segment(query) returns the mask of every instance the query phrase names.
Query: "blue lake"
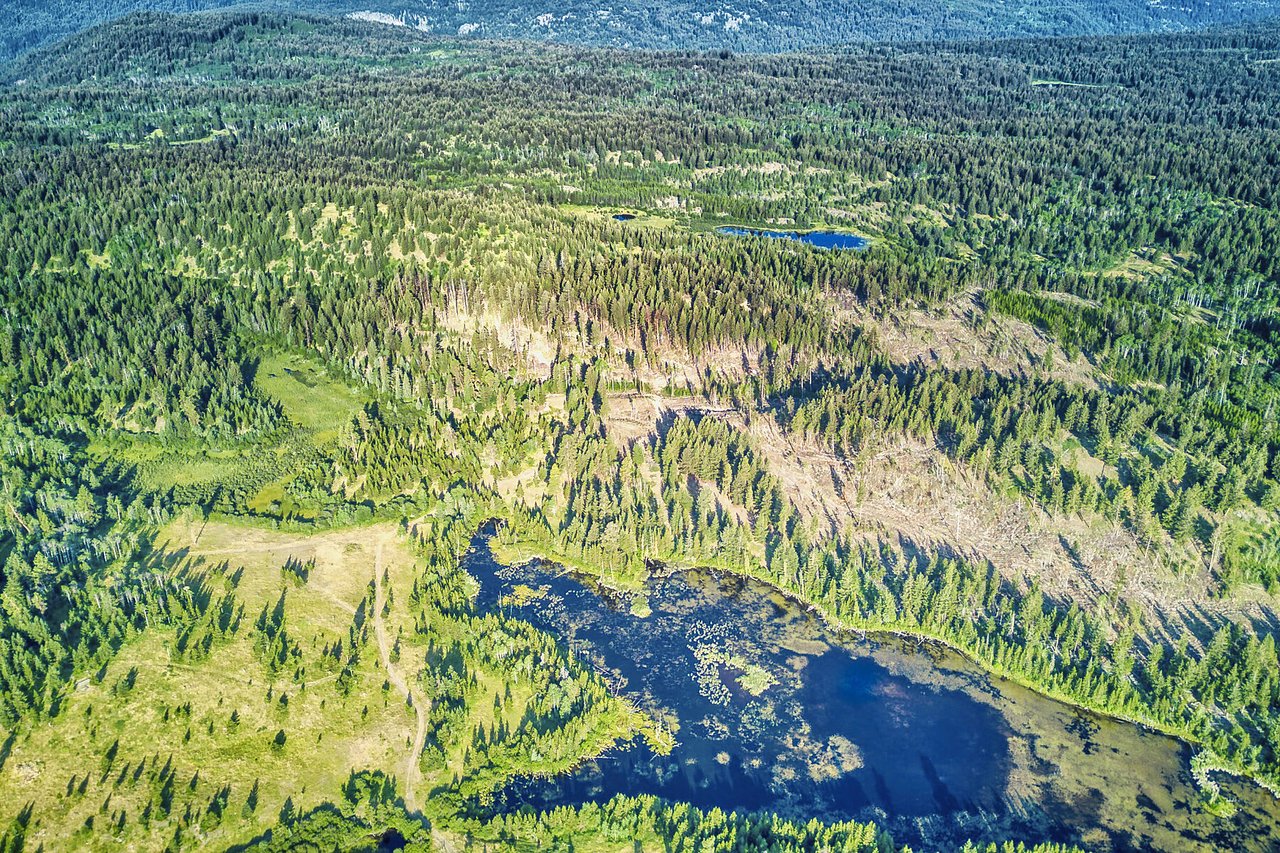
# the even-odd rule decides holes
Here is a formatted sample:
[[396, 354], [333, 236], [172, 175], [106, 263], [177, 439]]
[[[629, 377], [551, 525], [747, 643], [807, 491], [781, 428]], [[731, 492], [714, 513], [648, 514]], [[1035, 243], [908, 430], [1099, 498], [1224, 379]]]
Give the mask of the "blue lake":
[[656, 755], [642, 742], [622, 744], [571, 772], [554, 778], [518, 778], [494, 793], [488, 809], [507, 812], [604, 801], [617, 794], [650, 794], [707, 808], [768, 810], [796, 818], [872, 820], [918, 850], [955, 849], [967, 838], [1068, 842], [1096, 851], [1280, 851], [1280, 802], [1256, 786], [1223, 779], [1223, 789], [1240, 807], [1234, 818], [1218, 820], [1199, 809], [1189, 770], [1190, 748], [1177, 740], [1075, 709], [991, 676], [949, 649], [908, 639], [836, 631], [804, 605], [763, 582], [706, 570], [657, 572], [640, 592], [619, 593], [544, 561], [502, 567], [489, 553], [487, 531], [477, 536], [462, 565], [480, 585], [476, 602], [481, 610], [504, 610], [556, 635], [574, 654], [589, 662], [620, 692], [675, 732], [676, 747], [669, 756]]
[[870, 245], [866, 238], [848, 233], [829, 231], [809, 231], [805, 232], [753, 229], [734, 226], [724, 226], [716, 229], [716, 233], [729, 236], [747, 236], [789, 240], [803, 243], [825, 249], [862, 251]]

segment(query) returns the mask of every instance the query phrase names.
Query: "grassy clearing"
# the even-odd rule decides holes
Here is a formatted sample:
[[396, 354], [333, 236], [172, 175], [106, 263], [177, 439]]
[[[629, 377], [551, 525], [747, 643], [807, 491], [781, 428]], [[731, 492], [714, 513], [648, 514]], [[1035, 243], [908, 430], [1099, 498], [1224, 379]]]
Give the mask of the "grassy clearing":
[[1179, 263], [1172, 255], [1162, 252], [1151, 258], [1145, 257], [1135, 252], [1130, 252], [1128, 256], [1124, 258], [1111, 267], [1103, 271], [1103, 275], [1107, 277], [1125, 277], [1137, 280], [1142, 280], [1174, 274], [1179, 271]]
[[138, 441], [124, 448], [118, 455], [138, 466], [142, 486], [149, 490], [158, 490], [173, 486], [189, 486], [224, 481], [243, 461], [246, 455], [241, 451], [225, 451], [203, 450], [190, 454], [167, 448], [154, 442]]
[[678, 225], [674, 219], [668, 216], [659, 215], [637, 209], [604, 208], [588, 205], [566, 204], [560, 206], [560, 209], [574, 216], [588, 218], [601, 221], [623, 214], [633, 216], [634, 218], [616, 223], [623, 226], [659, 230], [672, 228]]
[[[390, 525], [304, 536], [229, 524], [175, 523], [161, 537], [177, 563], [208, 565], [213, 589], [232, 589], [244, 610], [239, 629], [201, 661], [178, 656], [174, 631], [157, 627], [127, 644], [100, 676], [81, 680], [58, 717], [15, 734], [11, 752], [0, 771], [0, 821], [7, 821], [29, 804], [34, 814], [28, 849], [62, 844], [80, 848], [160, 849], [184, 822], [183, 839], [200, 849], [220, 849], [249, 838], [275, 823], [286, 802], [303, 809], [334, 799], [353, 769], [383, 769], [394, 774], [402, 767], [415, 726], [414, 714], [394, 692], [385, 692], [372, 632], [356, 668], [354, 687], [346, 697], [338, 688], [336, 674], [322, 666], [322, 647], [346, 636], [355, 610], [368, 587], [379, 546], [390, 589], [407, 599], [414, 557]], [[285, 628], [301, 650], [299, 678], [292, 670], [271, 673], [254, 647], [254, 621], [264, 606], [271, 607], [287, 587]], [[280, 568], [288, 557], [315, 562], [305, 585], [286, 580]], [[154, 774], [171, 758], [175, 774], [167, 792]], [[224, 788], [228, 796], [218, 818], [208, 806]], [[391, 605], [392, 633], [408, 617]], [[247, 805], [257, 784], [256, 809]], [[167, 796], [171, 803], [165, 810], [156, 805]], [[274, 745], [280, 731], [285, 733], [283, 745]]]
[[368, 398], [336, 378], [329, 375], [317, 361], [296, 354], [282, 353], [267, 356], [259, 364], [255, 382], [262, 391], [277, 400], [290, 420], [303, 428], [314, 431], [313, 439], [318, 445], [337, 436], [338, 430], [362, 409]]
[[1093, 84], [1060, 80], [1044, 79], [1033, 79], [1030, 85], [1040, 87], [1062, 87], [1094, 89], [1125, 88], [1117, 84]]
[[286, 487], [296, 475], [299, 463], [316, 449], [329, 447], [370, 398], [328, 373], [320, 362], [294, 353], [272, 353], [264, 356], [257, 369], [255, 384], [265, 394], [278, 401], [287, 420], [296, 427], [277, 444], [232, 440], [222, 447], [178, 441], [165, 436], [116, 434], [111, 440], [101, 440], [94, 445], [95, 456], [120, 458], [136, 466], [140, 486], [147, 491], [164, 491], [177, 486], [185, 500], [195, 503], [206, 502], [218, 486], [235, 485], [247, 489], [249, 510], [269, 516], [288, 509], [305, 518], [317, 509], [313, 505], [297, 506], [286, 496]]
[[[0, 763], [0, 826], [30, 807], [27, 848], [157, 850], [178, 838], [185, 849], [225, 849], [261, 834], [289, 812], [301, 812], [339, 799], [342, 786], [356, 770], [380, 770], [393, 777], [410, 807], [424, 807], [431, 791], [464, 777], [487, 789], [513, 772], [561, 770], [640, 732], [656, 742], [664, 735], [628, 703], [611, 698], [530, 745], [538, 752], [504, 751], [492, 762], [474, 754], [467, 732], [518, 729], [547, 687], [527, 678], [512, 680], [499, 658], [466, 661], [473, 681], [460, 711], [459, 738], [449, 740], [443, 765], [424, 770], [419, 758], [429, 701], [423, 676], [427, 651], [408, 600], [420, 562], [395, 523], [309, 533], [270, 530], [244, 521], [205, 521], [197, 517], [175, 521], [162, 530], [156, 544], [172, 571], [203, 571], [212, 601], [231, 595], [234, 628], [214, 640], [206, 655], [184, 654], [177, 630], [159, 625], [127, 643], [104, 670], [80, 680], [58, 716], [12, 733], [0, 731], [9, 752]], [[288, 662], [273, 669], [264, 650], [261, 614], [274, 612], [282, 598]], [[328, 650], [340, 642], [349, 651], [353, 629], [360, 650], [349, 689]], [[471, 621], [441, 618], [438, 638], [467, 645], [476, 639]], [[283, 571], [286, 560], [301, 570]]]
[[110, 142], [106, 144], [108, 148], [119, 150], [137, 150], [158, 140], [172, 146], [185, 146], [211, 143], [219, 138], [230, 136], [232, 132], [229, 128], [214, 129], [203, 137], [180, 140], [168, 140], [162, 128], [156, 128], [147, 135], [148, 142], [142, 143], [130, 143]]

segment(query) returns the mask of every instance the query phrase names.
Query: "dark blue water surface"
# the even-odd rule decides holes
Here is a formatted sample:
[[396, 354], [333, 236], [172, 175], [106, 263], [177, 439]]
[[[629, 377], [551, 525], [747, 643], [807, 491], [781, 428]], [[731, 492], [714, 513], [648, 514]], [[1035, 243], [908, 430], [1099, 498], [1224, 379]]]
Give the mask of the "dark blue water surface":
[[643, 593], [620, 594], [540, 560], [510, 568], [496, 564], [482, 535], [462, 563], [479, 584], [478, 605], [488, 610], [503, 608], [560, 637], [573, 653], [590, 662], [617, 690], [675, 731], [676, 747], [669, 756], [656, 755], [642, 742], [623, 745], [555, 779], [517, 779], [496, 795], [493, 808], [501, 810], [603, 801], [617, 794], [650, 794], [707, 808], [777, 811], [792, 817], [873, 820], [919, 850], [947, 848], [966, 838], [1068, 841], [1099, 850], [1270, 850], [1280, 843], [1280, 807], [1257, 788], [1240, 786], [1242, 812], [1231, 821], [1215, 821], [1198, 808], [1187, 770], [1189, 750], [1180, 743], [1127, 724], [1104, 720], [1002, 682], [994, 682], [976, 666], [942, 647], [886, 636], [862, 637], [834, 631], [809, 608], [762, 582], [701, 569], [652, 576]]
[[848, 233], [828, 231], [810, 231], [804, 232], [752, 229], [735, 226], [724, 226], [716, 229], [717, 233], [732, 236], [749, 236], [791, 240], [825, 249], [846, 250], [865, 250], [870, 243], [866, 238]]

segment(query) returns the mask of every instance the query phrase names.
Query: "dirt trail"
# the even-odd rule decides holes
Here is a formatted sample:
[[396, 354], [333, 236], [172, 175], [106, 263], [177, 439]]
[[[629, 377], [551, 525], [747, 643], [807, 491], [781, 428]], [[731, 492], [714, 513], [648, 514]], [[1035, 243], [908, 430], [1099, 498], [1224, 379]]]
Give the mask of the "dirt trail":
[[383, 568], [383, 543], [380, 539], [376, 544], [374, 569], [375, 595], [373, 614], [375, 634], [383, 667], [391, 684], [411, 704], [416, 716], [416, 733], [412, 748], [406, 758], [404, 777], [406, 806], [413, 811], [419, 808], [415, 793], [416, 782], [420, 773], [419, 760], [425, 744], [426, 724], [426, 703], [421, 696], [415, 694], [400, 671], [392, 665], [390, 658], [390, 648], [382, 615], [385, 598], [382, 582]]

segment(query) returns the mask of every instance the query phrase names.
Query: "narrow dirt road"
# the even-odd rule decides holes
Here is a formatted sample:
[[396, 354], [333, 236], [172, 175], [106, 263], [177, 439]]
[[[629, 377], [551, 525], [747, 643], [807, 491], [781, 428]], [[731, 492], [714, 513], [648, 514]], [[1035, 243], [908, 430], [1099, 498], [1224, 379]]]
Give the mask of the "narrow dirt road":
[[416, 734], [411, 751], [406, 757], [404, 776], [404, 797], [406, 806], [411, 810], [419, 809], [415, 790], [420, 772], [419, 759], [425, 744], [426, 724], [426, 703], [422, 696], [414, 692], [398, 668], [393, 665], [390, 659], [390, 646], [382, 613], [385, 600], [385, 592], [382, 585], [383, 567], [383, 543], [380, 539], [376, 545], [374, 570], [375, 598], [373, 613], [375, 634], [383, 667], [391, 684], [411, 704], [416, 716]]

